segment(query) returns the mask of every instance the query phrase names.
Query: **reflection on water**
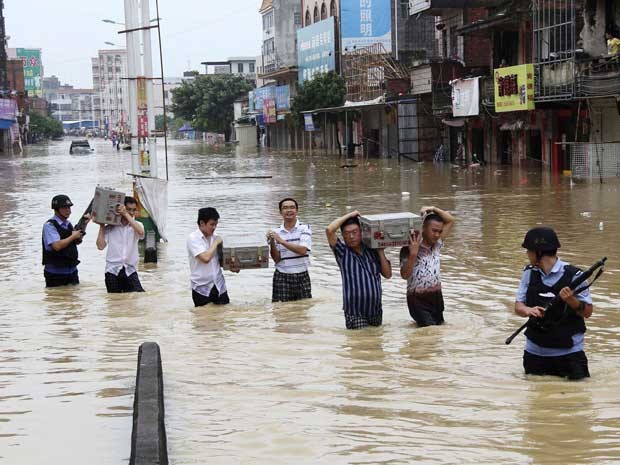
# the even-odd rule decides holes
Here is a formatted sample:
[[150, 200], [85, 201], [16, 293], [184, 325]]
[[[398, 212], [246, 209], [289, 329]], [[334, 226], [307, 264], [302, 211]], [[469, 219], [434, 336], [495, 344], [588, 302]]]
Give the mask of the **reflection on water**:
[[[198, 143], [173, 142], [170, 155], [169, 242], [161, 247], [158, 264], [139, 265], [145, 295], [107, 295], [104, 284], [104, 253], [95, 249], [96, 228], [91, 226], [80, 250], [80, 286], [45, 290], [40, 262], [40, 232], [54, 194], [63, 191], [74, 201], [74, 220], [85, 208], [96, 184], [130, 190], [128, 152], [112, 152], [107, 144], [97, 142], [94, 155], [69, 156], [66, 142], [28, 148], [27, 155], [0, 157], [0, 280], [4, 297], [0, 305], [0, 463], [15, 465], [49, 463], [119, 463], [128, 459], [137, 347], [143, 340], [156, 340], [161, 346], [164, 366], [169, 450], [172, 463], [346, 464], [351, 463], [618, 464], [620, 417], [616, 391], [619, 368], [620, 280], [617, 252], [620, 247], [619, 184], [574, 184], [532, 168], [486, 167], [473, 171], [442, 165], [403, 163], [393, 160], [360, 160], [357, 168], [341, 169], [339, 159], [323, 155], [235, 153], [234, 149], [208, 150]], [[352, 207], [366, 213], [417, 211], [422, 204], [436, 204], [454, 213], [458, 221], [445, 247], [442, 266], [447, 325], [416, 329], [407, 313], [404, 280], [384, 281], [384, 326], [350, 333], [344, 330], [339, 273], [322, 231], [329, 222]], [[592, 379], [578, 383], [522, 375], [522, 336], [507, 348], [502, 341], [523, 322], [512, 314], [515, 291], [526, 258], [520, 244], [526, 229], [542, 222], [558, 229], [564, 259], [584, 267], [607, 254], [608, 270], [594, 287], [595, 313], [588, 324], [587, 349]], [[289, 195], [300, 202], [300, 217], [315, 230], [311, 269], [314, 300], [271, 304], [271, 268], [225, 275], [232, 303], [225, 307], [193, 308], [190, 295], [185, 236], [194, 229], [197, 208], [214, 205], [221, 213], [220, 234], [253, 230], [264, 232], [280, 223], [276, 202]], [[217, 177], [271, 175], [272, 179], [222, 179]], [[396, 268], [398, 250], [388, 250], [388, 257]]]

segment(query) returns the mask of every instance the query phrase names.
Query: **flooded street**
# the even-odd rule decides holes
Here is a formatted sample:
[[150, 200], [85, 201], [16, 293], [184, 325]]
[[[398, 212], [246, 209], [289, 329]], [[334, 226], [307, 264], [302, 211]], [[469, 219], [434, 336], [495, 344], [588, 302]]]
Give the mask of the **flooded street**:
[[[213, 151], [196, 142], [171, 143], [167, 243], [160, 246], [158, 264], [140, 264], [139, 271], [146, 294], [107, 295], [104, 283], [105, 253], [96, 249], [97, 226], [90, 225], [80, 251], [80, 286], [45, 290], [41, 262], [41, 227], [52, 214], [48, 204], [55, 193], [67, 193], [75, 204], [71, 220], [76, 223], [98, 184], [131, 191], [129, 152], [113, 152], [109, 143], [99, 140], [93, 155], [69, 156], [68, 141], [28, 147], [26, 155], [0, 156], [0, 287], [0, 463], [13, 465], [66, 464], [120, 464], [129, 459], [137, 350], [141, 341], [158, 341], [162, 351], [169, 456], [171, 464], [471, 464], [620, 464], [620, 404], [617, 397], [620, 368], [620, 183], [572, 184], [568, 178], [552, 178], [535, 167], [521, 170], [491, 165], [472, 172], [445, 165], [419, 164], [394, 159], [359, 161], [359, 167], [342, 169], [337, 156], [237, 153], [234, 148]], [[406, 307], [406, 282], [398, 276], [398, 249], [387, 249], [395, 277], [383, 283], [384, 326], [360, 331], [345, 331], [339, 271], [324, 234], [325, 225], [351, 208], [367, 213], [413, 211], [433, 203], [455, 215], [457, 222], [443, 250], [442, 277], [446, 307], [444, 327], [416, 328]], [[516, 290], [527, 257], [520, 245], [527, 229], [542, 222], [557, 229], [561, 242], [560, 257], [583, 268], [608, 255], [607, 271], [592, 288], [595, 311], [588, 323], [586, 347], [592, 378], [580, 383], [551, 378], [526, 378], [522, 368], [523, 335], [507, 347], [503, 341], [524, 322], [512, 313]], [[300, 202], [300, 218], [314, 228], [311, 274], [314, 300], [282, 304], [271, 304], [272, 269], [225, 273], [232, 304], [224, 307], [192, 307], [185, 238], [196, 226], [197, 209], [214, 205], [220, 213], [219, 234], [267, 230], [280, 224], [277, 201], [290, 195]], [[272, 179], [220, 179], [216, 177], [272, 175]], [[160, 156], [160, 177], [165, 173]]]

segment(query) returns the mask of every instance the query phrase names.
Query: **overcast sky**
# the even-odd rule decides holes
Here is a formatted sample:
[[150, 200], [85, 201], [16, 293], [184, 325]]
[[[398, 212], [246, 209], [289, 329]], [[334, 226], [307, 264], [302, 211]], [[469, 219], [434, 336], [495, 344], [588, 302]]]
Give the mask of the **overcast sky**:
[[[6, 0], [4, 13], [9, 47], [41, 48], [45, 76], [57, 75], [62, 82], [79, 87], [92, 88], [92, 80], [90, 58], [96, 56], [98, 49], [113, 48], [103, 43], [107, 41], [124, 47], [124, 37], [116, 33], [122, 26], [103, 23], [101, 19], [110, 19], [124, 23], [124, 0]], [[164, 70], [166, 77], [180, 76], [184, 70], [195, 69], [204, 72], [202, 61], [224, 60], [230, 56], [256, 56], [260, 54], [261, 20], [258, 10], [261, 0], [159, 0], [164, 61]], [[159, 61], [154, 47], [154, 69], [159, 70]], [[151, 17], [155, 17], [155, 0], [151, 0]]]

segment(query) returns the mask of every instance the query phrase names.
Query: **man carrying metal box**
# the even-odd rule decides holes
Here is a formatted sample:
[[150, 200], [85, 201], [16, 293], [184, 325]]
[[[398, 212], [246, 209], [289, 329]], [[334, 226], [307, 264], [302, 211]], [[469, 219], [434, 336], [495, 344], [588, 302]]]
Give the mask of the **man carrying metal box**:
[[309, 260], [308, 255], [312, 247], [312, 232], [310, 226], [300, 222], [297, 216], [298, 212], [298, 202], [291, 198], [285, 198], [279, 202], [279, 210], [284, 222], [280, 227], [267, 233], [270, 247], [270, 254], [276, 265], [276, 269], [273, 276], [272, 301], [276, 302], [293, 301], [312, 297], [311, 292], [311, 283], [308, 271]]
[[[199, 209], [197, 222], [198, 228], [188, 236], [186, 243], [189, 259], [191, 276], [192, 298], [196, 307], [213, 303], [217, 305], [224, 305], [230, 302], [222, 269], [218, 255], [218, 247], [222, 242], [222, 238], [215, 233], [220, 216], [215, 208], [208, 207]], [[239, 268], [230, 269], [234, 272], [239, 272]]]
[[440, 251], [454, 224], [454, 216], [434, 206], [423, 206], [420, 212], [424, 219], [421, 233], [412, 232], [410, 236], [409, 245], [402, 248], [400, 252], [400, 276], [407, 281], [407, 302], [410, 314], [419, 326], [441, 325], [444, 321], [443, 315], [444, 304], [441, 286], [440, 271]]
[[[371, 249], [362, 242], [362, 237], [358, 211], [354, 211], [333, 221], [326, 229], [326, 234], [329, 244], [332, 249], [341, 272], [343, 291], [343, 307], [347, 329], [359, 329], [369, 326], [380, 326], [382, 322], [382, 298], [381, 275], [388, 280], [392, 275], [391, 265], [386, 257], [383, 249]], [[344, 243], [336, 236], [339, 228], [343, 237]]]

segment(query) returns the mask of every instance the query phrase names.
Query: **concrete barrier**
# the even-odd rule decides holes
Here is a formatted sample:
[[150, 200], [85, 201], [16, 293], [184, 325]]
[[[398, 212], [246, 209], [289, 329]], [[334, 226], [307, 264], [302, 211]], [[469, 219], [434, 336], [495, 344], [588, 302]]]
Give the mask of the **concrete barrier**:
[[167, 445], [164, 416], [164, 405], [163, 376], [160, 350], [158, 344], [154, 342], [145, 342], [139, 348], [134, 402], [133, 423], [131, 446], [130, 465], [168, 465]]

